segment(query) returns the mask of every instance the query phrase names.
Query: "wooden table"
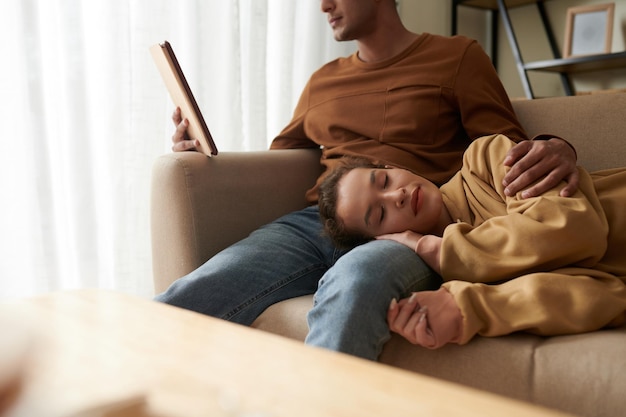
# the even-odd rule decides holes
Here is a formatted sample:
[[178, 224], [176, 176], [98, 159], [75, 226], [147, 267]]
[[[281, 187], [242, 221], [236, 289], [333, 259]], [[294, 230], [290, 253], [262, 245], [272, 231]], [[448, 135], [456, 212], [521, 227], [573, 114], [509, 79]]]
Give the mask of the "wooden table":
[[[487, 417], [560, 416], [564, 414], [345, 355], [305, 346], [298, 342], [162, 304], [113, 292], [97, 290], [82, 290], [56, 293], [25, 300], [0, 304], [0, 315], [19, 317], [24, 329], [30, 329], [34, 338], [24, 389], [17, 403], [9, 412], [8, 417], [126, 416], [181, 417], [206, 416], [290, 417], [353, 416], [465, 416]], [[105, 412], [95, 406], [111, 404], [116, 401], [128, 405], [125, 412]]]

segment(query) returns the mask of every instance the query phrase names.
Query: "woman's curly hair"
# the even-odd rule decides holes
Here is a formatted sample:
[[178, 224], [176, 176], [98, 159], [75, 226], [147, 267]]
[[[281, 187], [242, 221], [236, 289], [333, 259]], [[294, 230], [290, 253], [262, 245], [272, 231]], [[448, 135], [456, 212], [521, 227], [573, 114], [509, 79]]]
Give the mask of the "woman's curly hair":
[[336, 246], [342, 248], [351, 248], [374, 239], [372, 237], [358, 232], [347, 230], [344, 223], [338, 220], [336, 212], [338, 192], [338, 183], [347, 173], [356, 168], [369, 168], [373, 169], [386, 167], [385, 165], [375, 163], [370, 160], [363, 157], [356, 157], [351, 156], [342, 158], [338, 166], [333, 169], [324, 179], [320, 185], [318, 193], [319, 214], [324, 228], [324, 233], [329, 236]]

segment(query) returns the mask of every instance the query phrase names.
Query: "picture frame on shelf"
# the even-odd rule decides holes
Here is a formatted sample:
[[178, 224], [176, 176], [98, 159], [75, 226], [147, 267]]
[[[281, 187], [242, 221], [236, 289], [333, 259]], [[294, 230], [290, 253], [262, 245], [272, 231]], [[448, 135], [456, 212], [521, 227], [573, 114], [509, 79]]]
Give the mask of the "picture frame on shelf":
[[567, 8], [567, 14], [563, 58], [608, 53], [612, 52], [611, 51], [615, 3], [605, 3], [607, 4], [587, 5]]

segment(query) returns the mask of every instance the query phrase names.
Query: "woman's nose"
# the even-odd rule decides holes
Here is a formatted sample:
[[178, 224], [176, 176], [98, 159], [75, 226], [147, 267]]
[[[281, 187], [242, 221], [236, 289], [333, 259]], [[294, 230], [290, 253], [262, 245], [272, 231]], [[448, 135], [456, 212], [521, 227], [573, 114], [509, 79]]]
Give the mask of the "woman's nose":
[[390, 191], [386, 194], [386, 197], [390, 203], [394, 205], [399, 208], [403, 207], [406, 201], [406, 198], [407, 194], [405, 189], [403, 188], [399, 188], [394, 190]]

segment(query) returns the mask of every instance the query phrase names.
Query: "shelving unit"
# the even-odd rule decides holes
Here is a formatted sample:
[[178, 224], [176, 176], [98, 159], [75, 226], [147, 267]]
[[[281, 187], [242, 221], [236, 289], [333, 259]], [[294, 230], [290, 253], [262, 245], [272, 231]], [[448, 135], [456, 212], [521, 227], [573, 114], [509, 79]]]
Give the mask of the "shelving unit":
[[[544, 5], [545, 0], [452, 0], [452, 35], [456, 34], [458, 21], [457, 12], [458, 6], [464, 6], [491, 10], [492, 42], [492, 60], [497, 67], [497, 19], [499, 14], [507, 35], [521, 80], [527, 98], [535, 98], [528, 77], [528, 71], [541, 71], [559, 73], [566, 96], [574, 93], [568, 74], [573, 73], [611, 69], [626, 68], [626, 51], [607, 54], [562, 58], [551, 27]], [[509, 9], [531, 4], [536, 4], [554, 59], [525, 63], [522, 56], [509, 15]]]

